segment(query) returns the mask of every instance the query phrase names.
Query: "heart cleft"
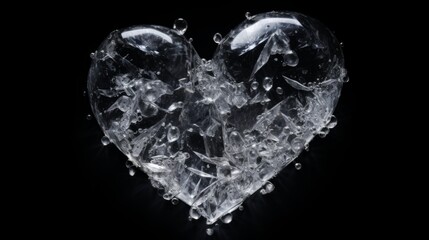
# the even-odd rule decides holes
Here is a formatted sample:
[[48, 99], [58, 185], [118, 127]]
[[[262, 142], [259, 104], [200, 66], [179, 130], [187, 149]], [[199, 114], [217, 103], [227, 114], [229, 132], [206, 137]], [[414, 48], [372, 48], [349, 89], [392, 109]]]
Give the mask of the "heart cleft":
[[179, 199], [191, 206], [191, 218], [205, 217], [210, 225], [222, 217], [228, 223], [232, 218], [231, 213], [249, 196], [261, 188], [267, 193], [275, 187], [268, 181], [295, 159], [317, 134], [325, 135], [337, 123], [332, 114], [338, 101], [343, 83], [347, 79], [341, 46], [331, 32], [319, 22], [301, 14], [289, 12], [270, 12], [249, 17], [223, 38], [219, 35], [214, 36], [215, 42], [219, 44], [212, 60], [207, 61], [200, 58], [190, 42], [182, 35], [187, 27], [183, 19], [175, 24], [182, 30], [156, 26], [140, 26], [112, 32], [103, 42], [94, 54], [88, 78], [88, 91], [91, 105], [94, 115], [108, 139], [104, 139], [102, 144], [112, 142], [125, 154], [133, 165], [147, 173], [153, 186], [164, 190], [166, 199]]

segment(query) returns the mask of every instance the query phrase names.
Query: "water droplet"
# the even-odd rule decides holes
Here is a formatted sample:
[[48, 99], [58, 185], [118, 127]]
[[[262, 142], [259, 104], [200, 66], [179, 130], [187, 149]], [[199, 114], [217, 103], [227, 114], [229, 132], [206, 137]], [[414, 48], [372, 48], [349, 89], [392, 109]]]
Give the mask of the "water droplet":
[[191, 207], [190, 212], [190, 217], [197, 220], [198, 219], [202, 216], [201, 215], [198, 211], [197, 208], [193, 207]]
[[207, 228], [206, 230], [206, 234], [210, 236], [212, 236], [214, 232], [212, 228]]
[[327, 127], [330, 129], [334, 128], [337, 124], [338, 122], [337, 118], [333, 115], [332, 115], [328, 124]]
[[343, 82], [345, 83], [349, 82], [350, 79], [349, 79], [348, 75], [345, 75], [343, 78]]
[[188, 40], [190, 43], [193, 42], [193, 38], [189, 38], [189, 40]]
[[289, 50], [285, 53], [284, 58], [284, 63], [285, 63], [289, 66], [294, 67], [298, 65], [299, 59], [297, 54], [292, 50]]
[[130, 176], [134, 176], [135, 175], [135, 171], [134, 168], [130, 168], [129, 170], [129, 174]]
[[85, 98], [86, 94], [86, 91], [83, 91], [83, 95]]
[[236, 131], [232, 131], [230, 134], [229, 138], [230, 142], [230, 144], [236, 147], [239, 147], [242, 143], [243, 145], [242, 139], [240, 133]]
[[323, 138], [326, 137], [330, 130], [328, 127], [323, 127], [323, 128], [319, 130], [318, 135], [319, 133], [319, 137]]
[[344, 43], [342, 42], [340, 42], [340, 46], [343, 47], [344, 47]]
[[278, 58], [276, 57], [273, 59], [276, 63], [278, 60]]
[[302, 164], [300, 163], [295, 163], [295, 166], [296, 170], [300, 170], [302, 168]]
[[173, 205], [177, 205], [179, 203], [179, 199], [175, 198], [173, 198], [172, 197], [171, 202]]
[[243, 209], [245, 208], [241, 205], [237, 208], [241, 211], [245, 210]]
[[165, 200], [170, 200], [174, 197], [173, 196], [172, 194], [167, 192], [167, 193], [164, 194], [163, 197]]
[[248, 20], [252, 18], [251, 13], [250, 12], [246, 12], [245, 15], [246, 19], [248, 19]]
[[257, 81], [253, 81], [251, 84], [251, 88], [254, 90], [256, 90], [258, 88], [259, 84]]
[[168, 130], [167, 135], [168, 142], [173, 142], [177, 140], [180, 136], [180, 132], [179, 128], [178, 128], [175, 126], [170, 126]]
[[134, 166], [133, 162], [129, 160], [128, 159], [125, 163], [126, 168], [128, 168], [128, 169]]
[[292, 150], [296, 152], [299, 152], [304, 146], [304, 140], [301, 140], [303, 139], [296, 137], [298, 138], [293, 139], [291, 143]]
[[272, 184], [272, 183], [268, 181], [265, 186], [265, 189], [266, 193], [271, 193], [275, 188], [274, 184]]
[[105, 146], [109, 144], [110, 143], [110, 139], [106, 136], [103, 136], [101, 139], [101, 143]]
[[272, 88], [273, 84], [272, 78], [268, 77], [265, 77], [263, 81], [263, 88], [267, 91], [268, 91]]
[[215, 43], [219, 44], [222, 40], [222, 35], [220, 33], [216, 33], [215, 35], [214, 33], [213, 39]]
[[177, 30], [180, 35], [183, 35], [186, 31], [188, 27], [186, 20], [183, 19], [183, 18], [179, 18], [175, 20], [173, 26], [174, 29]]
[[282, 93], [283, 95], [283, 89], [281, 87], [277, 87], [276, 90], [277, 94], [281, 95]]
[[224, 222], [226, 224], [230, 223], [232, 220], [232, 215], [233, 214], [229, 213], [223, 216], [222, 217], [221, 219], [223, 223]]
[[162, 72], [158, 71], [157, 70], [156, 75], [160, 75], [161, 73]]
[[86, 117], [87, 120], [91, 120], [92, 118], [92, 117], [89, 113]]

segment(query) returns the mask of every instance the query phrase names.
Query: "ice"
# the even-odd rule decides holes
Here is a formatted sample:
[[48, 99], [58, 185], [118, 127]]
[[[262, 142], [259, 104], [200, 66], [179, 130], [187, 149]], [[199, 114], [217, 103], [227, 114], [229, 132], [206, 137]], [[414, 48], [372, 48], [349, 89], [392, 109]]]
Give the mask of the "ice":
[[[286, 12], [270, 12], [254, 15], [246, 14], [246, 20], [224, 37], [216, 33], [213, 40], [219, 45], [212, 60], [201, 59], [191, 44], [183, 35], [188, 27], [185, 20], [179, 18], [174, 24], [174, 29], [158, 26], [140, 26], [112, 32], [94, 53], [88, 79], [88, 91], [93, 112], [105, 135], [102, 140], [103, 145], [113, 142], [128, 158], [130, 175], [134, 175], [134, 169], [138, 168], [147, 173], [153, 186], [164, 191], [164, 198], [177, 205], [177, 198], [190, 205], [190, 219], [197, 219], [203, 216], [210, 225], [220, 218], [226, 223], [232, 220], [231, 212], [238, 208], [247, 197], [261, 189], [261, 193], [266, 194], [274, 190], [274, 185], [268, 181], [295, 159], [316, 135], [325, 136], [338, 122], [332, 114], [339, 98], [343, 82], [348, 81], [340, 45], [330, 31], [319, 22], [301, 14]], [[295, 163], [296, 169], [301, 169], [301, 163]]]

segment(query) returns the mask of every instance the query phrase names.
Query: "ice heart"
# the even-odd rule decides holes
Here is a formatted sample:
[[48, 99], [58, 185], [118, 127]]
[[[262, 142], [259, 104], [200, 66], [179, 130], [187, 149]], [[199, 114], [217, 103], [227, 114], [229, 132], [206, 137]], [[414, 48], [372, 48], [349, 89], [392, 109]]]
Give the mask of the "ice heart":
[[134, 165], [147, 173], [154, 187], [165, 190], [164, 199], [176, 197], [191, 206], [190, 214], [192, 218], [206, 217], [209, 224], [236, 209], [241, 203], [298, 156], [316, 134], [326, 134], [328, 129], [336, 123], [330, 121], [345, 78], [342, 52], [339, 44], [331, 32], [317, 21], [301, 14], [288, 12], [271, 12], [249, 17], [223, 39], [217, 34], [214, 39], [219, 45], [211, 62], [200, 58], [189, 41], [182, 36], [185, 26], [180, 29], [171, 29], [159, 26], [140, 26], [112, 32], [93, 55], [93, 62], [89, 73], [88, 86], [91, 104], [95, 117], [106, 135], [128, 158]]

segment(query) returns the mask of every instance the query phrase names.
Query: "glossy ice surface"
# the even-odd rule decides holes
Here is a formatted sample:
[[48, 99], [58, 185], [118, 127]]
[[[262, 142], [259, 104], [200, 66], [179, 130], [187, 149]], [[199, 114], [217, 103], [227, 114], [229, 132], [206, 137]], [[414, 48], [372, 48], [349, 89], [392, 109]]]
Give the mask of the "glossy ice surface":
[[240, 206], [244, 199], [262, 187], [265, 193], [272, 191], [275, 186], [266, 182], [293, 161], [317, 134], [326, 135], [329, 128], [335, 126], [335, 120], [331, 120], [346, 74], [340, 45], [330, 31], [317, 21], [301, 14], [288, 12], [270, 12], [253, 16], [248, 15], [246, 20], [224, 37], [215, 34], [214, 41], [219, 45], [211, 61], [202, 60], [189, 42], [183, 35], [187, 27], [187, 22], [180, 18], [175, 22], [176, 30], [158, 26], [139, 26], [112, 32], [92, 56], [93, 60], [88, 79], [88, 91], [94, 115], [108, 139], [103, 139], [103, 144], [114, 143], [129, 159], [134, 165], [147, 173], [153, 186], [165, 190], [164, 199], [178, 198], [191, 206], [190, 216], [195, 219], [204, 216], [209, 224], [224, 216], [226, 223], [232, 220], [231, 212]]

